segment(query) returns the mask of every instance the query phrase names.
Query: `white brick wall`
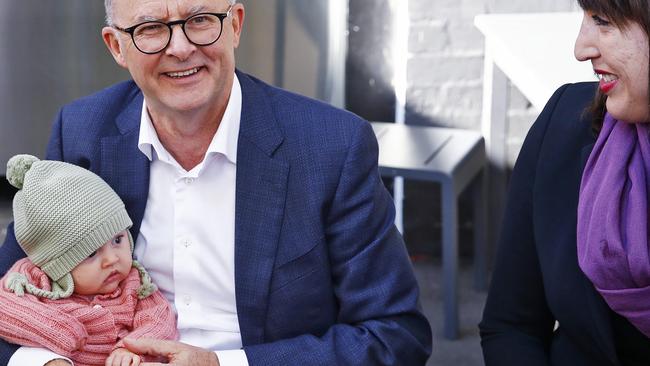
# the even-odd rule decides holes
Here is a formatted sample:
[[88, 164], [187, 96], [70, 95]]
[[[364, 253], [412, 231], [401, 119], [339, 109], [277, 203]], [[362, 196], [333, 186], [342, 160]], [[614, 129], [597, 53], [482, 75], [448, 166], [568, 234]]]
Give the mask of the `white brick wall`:
[[[411, 23], [409, 45], [407, 105], [407, 121], [480, 130], [484, 42], [482, 34], [473, 26], [474, 15], [485, 13], [542, 12], [579, 10], [576, 0], [408, 0]], [[511, 87], [508, 117], [508, 148], [509, 162], [513, 163], [528, 129], [538, 114], [515, 87]]]

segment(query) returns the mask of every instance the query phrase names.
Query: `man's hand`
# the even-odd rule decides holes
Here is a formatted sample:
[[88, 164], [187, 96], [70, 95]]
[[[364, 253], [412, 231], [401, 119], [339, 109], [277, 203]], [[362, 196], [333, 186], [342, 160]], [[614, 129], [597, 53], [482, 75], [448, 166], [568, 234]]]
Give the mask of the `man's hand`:
[[[163, 358], [167, 360], [167, 365], [184, 366], [220, 366], [216, 353], [207, 350], [182, 343], [173, 341], [152, 339], [133, 339], [123, 338], [124, 347], [130, 351], [137, 354]], [[160, 363], [153, 363], [145, 362], [140, 366], [146, 366], [165, 365]]]
[[105, 366], [139, 366], [141, 361], [140, 357], [136, 354], [124, 348], [117, 348], [108, 357], [105, 362]]
[[54, 359], [56, 360], [52, 360], [46, 363], [44, 366], [71, 366], [72, 364], [66, 360], [62, 359]]

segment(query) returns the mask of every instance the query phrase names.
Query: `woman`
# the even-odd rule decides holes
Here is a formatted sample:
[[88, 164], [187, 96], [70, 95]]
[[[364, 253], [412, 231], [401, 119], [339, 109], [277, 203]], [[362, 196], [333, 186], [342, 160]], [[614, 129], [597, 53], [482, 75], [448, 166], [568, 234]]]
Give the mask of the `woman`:
[[647, 0], [579, 0], [585, 15], [575, 47], [576, 59], [591, 62], [601, 82], [565, 85], [554, 94], [527, 136], [513, 173], [494, 275], [480, 328], [486, 366], [574, 365], [650, 365], [650, 262], [648, 246], [648, 190], [650, 182], [650, 145], [649, 48], [650, 13]]

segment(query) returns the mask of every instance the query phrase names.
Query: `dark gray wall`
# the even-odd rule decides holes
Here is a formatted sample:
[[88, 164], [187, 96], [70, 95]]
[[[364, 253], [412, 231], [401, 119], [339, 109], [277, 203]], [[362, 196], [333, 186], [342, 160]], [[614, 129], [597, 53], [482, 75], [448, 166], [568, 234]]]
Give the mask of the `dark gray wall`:
[[103, 2], [96, 0], [60, 0], [54, 1], [32, 0], [0, 1], [0, 112], [0, 167], [4, 166], [9, 157], [18, 153], [27, 153], [43, 156], [51, 122], [61, 105], [65, 103], [127, 77], [127, 73], [117, 66], [102, 42], [100, 33], [104, 17]]

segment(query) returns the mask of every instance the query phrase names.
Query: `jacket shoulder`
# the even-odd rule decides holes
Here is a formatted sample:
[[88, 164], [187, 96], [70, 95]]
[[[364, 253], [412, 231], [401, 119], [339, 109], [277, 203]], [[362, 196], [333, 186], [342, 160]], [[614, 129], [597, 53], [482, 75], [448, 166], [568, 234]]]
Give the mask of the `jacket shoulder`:
[[323, 136], [329, 136], [328, 140], [334, 142], [342, 142], [349, 145], [351, 139], [362, 130], [370, 128], [368, 122], [352, 112], [338, 108], [324, 102], [289, 91], [272, 86], [252, 76], [239, 72], [238, 76], [242, 82], [242, 88], [249, 87], [256, 89], [267, 101], [274, 115], [275, 120], [285, 136], [290, 139], [296, 138], [301, 140], [313, 138], [322, 140]]
[[587, 82], [582, 83], [567, 84], [557, 89], [541, 112], [530, 133], [535, 134], [544, 134], [548, 140], [548, 134], [552, 135], [563, 134], [572, 139], [578, 136], [582, 139], [589, 139], [591, 135], [591, 115], [587, 110], [594, 98], [597, 86], [597, 83]]
[[141, 91], [132, 79], [115, 84], [97, 92], [74, 101], [68, 104], [63, 107], [64, 112], [70, 113], [81, 112], [86, 113], [95, 111], [110, 110], [118, 110], [122, 108], [135, 98], [141, 95]]

